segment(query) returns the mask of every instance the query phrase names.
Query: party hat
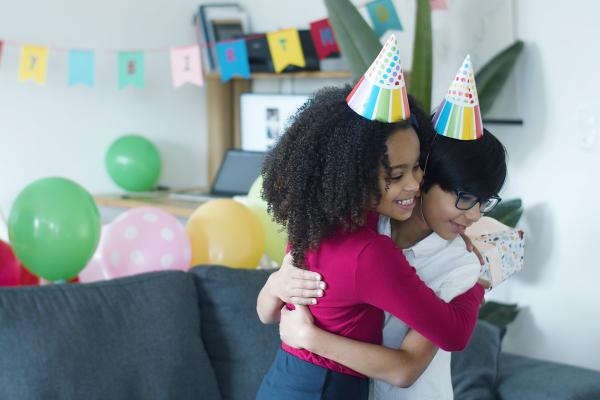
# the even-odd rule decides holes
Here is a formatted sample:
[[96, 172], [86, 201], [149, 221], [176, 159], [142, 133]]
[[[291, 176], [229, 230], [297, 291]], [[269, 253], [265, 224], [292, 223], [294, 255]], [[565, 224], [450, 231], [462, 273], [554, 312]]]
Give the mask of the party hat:
[[441, 135], [451, 138], [462, 140], [474, 140], [480, 138], [483, 134], [483, 130], [478, 97], [471, 60], [469, 55], [467, 55], [449, 88], [445, 98], [437, 109], [433, 121], [436, 132]]
[[410, 115], [406, 86], [401, 65], [397, 43], [395, 36], [391, 35], [386, 42], [378, 56], [367, 71], [361, 78], [346, 99], [347, 104], [358, 114], [368, 119], [391, 123], [408, 119]]

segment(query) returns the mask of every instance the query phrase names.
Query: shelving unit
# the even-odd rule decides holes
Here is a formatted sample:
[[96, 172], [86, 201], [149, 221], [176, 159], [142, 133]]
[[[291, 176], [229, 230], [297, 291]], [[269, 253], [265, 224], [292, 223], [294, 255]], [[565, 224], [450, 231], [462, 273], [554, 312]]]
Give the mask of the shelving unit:
[[303, 71], [288, 73], [253, 73], [250, 79], [235, 78], [225, 83], [221, 82], [219, 73], [208, 73], [205, 77], [205, 83], [207, 98], [208, 138], [208, 182], [212, 181], [218, 169], [225, 151], [229, 148], [241, 148], [240, 109], [240, 95], [251, 92], [253, 80], [268, 79], [350, 79], [352, 74], [348, 71]]

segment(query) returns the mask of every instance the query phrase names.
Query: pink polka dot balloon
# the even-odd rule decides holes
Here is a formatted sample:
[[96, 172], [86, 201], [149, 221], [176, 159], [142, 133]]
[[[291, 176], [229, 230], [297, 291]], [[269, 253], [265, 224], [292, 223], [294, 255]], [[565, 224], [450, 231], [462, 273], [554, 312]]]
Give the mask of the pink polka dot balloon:
[[94, 254], [91, 259], [83, 270], [78, 274], [80, 283], [88, 283], [97, 281], [101, 281], [107, 279], [105, 269], [104, 261], [102, 258], [102, 254], [103, 242], [106, 236], [107, 225], [103, 225], [101, 229], [101, 233], [99, 243], [97, 248]]
[[183, 226], [173, 215], [156, 208], [142, 207], [126, 211], [107, 227], [106, 234], [102, 243], [102, 258], [104, 262], [106, 274], [109, 278], [114, 278], [161, 270], [187, 270], [191, 262], [191, 247], [187, 233]]

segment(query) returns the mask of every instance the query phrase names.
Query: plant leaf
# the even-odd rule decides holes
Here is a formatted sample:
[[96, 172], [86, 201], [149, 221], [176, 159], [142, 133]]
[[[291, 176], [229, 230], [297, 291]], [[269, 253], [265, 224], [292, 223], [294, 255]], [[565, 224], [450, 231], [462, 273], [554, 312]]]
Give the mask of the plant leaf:
[[357, 80], [365, 73], [371, 64], [376, 58], [382, 47], [381, 43], [372, 29], [363, 18], [353, 4], [348, 0], [325, 0], [325, 3], [332, 28], [337, 42], [344, 57], [346, 58], [354, 79]]
[[497, 326], [505, 327], [516, 318], [520, 310], [516, 304], [508, 304], [490, 301], [487, 301], [481, 308], [479, 312], [479, 318]]
[[511, 227], [515, 227], [519, 220], [523, 212], [522, 202], [521, 199], [512, 199], [510, 200], [503, 201], [491, 212], [486, 214], [486, 215], [499, 221], [506, 225]]
[[410, 84], [408, 89], [409, 93], [413, 95], [428, 114], [431, 110], [432, 72], [432, 42], [431, 13], [430, 2], [426, 0], [417, 0], [415, 36], [413, 50], [413, 58], [411, 71]]
[[519, 40], [514, 43], [500, 52], [489, 61], [477, 72], [475, 77], [478, 94], [481, 113], [484, 115], [489, 111], [509, 76], [524, 46], [524, 42]]

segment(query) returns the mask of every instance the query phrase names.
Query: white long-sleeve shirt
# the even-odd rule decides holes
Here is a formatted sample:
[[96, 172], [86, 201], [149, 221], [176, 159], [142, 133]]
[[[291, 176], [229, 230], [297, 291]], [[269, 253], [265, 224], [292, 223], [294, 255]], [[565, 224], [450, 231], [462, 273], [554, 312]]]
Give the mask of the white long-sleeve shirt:
[[[433, 233], [412, 247], [404, 250], [405, 255], [409, 262], [416, 270], [421, 279], [442, 299], [447, 302], [471, 288], [477, 280], [481, 269], [477, 256], [466, 251], [466, 246], [463, 240], [459, 237], [452, 241], [446, 241], [437, 234]], [[415, 383], [410, 387], [405, 389], [397, 387], [380, 380], [371, 380], [370, 400], [453, 400], [453, 394], [450, 366], [451, 354], [440, 349], [427, 368]], [[386, 312], [383, 333], [383, 345], [392, 348], [399, 348], [409, 328], [406, 324]], [[379, 223], [379, 233], [391, 236], [391, 228], [389, 218], [381, 216]]]

